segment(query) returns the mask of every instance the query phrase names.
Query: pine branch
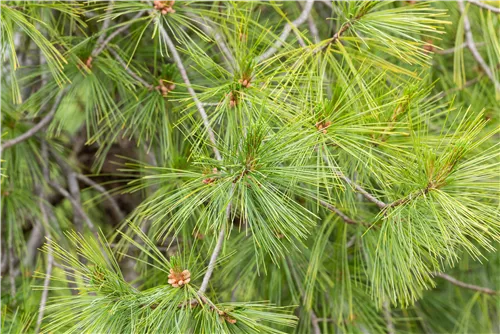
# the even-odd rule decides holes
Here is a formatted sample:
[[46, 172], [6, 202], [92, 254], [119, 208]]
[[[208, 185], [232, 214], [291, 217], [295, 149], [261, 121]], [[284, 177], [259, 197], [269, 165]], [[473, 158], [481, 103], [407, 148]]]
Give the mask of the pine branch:
[[[210, 124], [208, 117], [191, 84], [184, 65], [173, 43], [164, 27], [160, 24], [160, 32], [172, 55], [181, 75], [192, 98], [196, 105], [201, 116], [210, 140], [212, 144], [212, 148], [217, 159], [217, 160], [222, 161], [222, 157], [217, 147], [214, 132]], [[225, 236], [225, 225], [223, 225], [220, 230], [217, 242], [210, 259], [207, 271], [204, 276], [202, 283], [198, 292], [200, 293], [204, 293], [208, 287], [208, 283], [214, 270], [217, 259], [220, 252], [221, 251]], [[229, 219], [231, 207], [231, 201], [226, 208], [226, 217]], [[232, 188], [234, 190], [234, 183]]]
[[396, 333], [394, 325], [392, 319], [389, 302], [385, 301], [384, 300], [383, 307], [383, 312], [384, 318], [386, 322], [387, 332], [389, 334], [394, 334]]
[[469, 18], [465, 10], [463, 0], [459, 0], [458, 3], [460, 12], [462, 13], [463, 17], [464, 26], [466, 41], [467, 46], [471, 52], [473, 56], [485, 73], [490, 79], [494, 84], [496, 91], [500, 93], [500, 83], [496, 79], [493, 73], [477, 49], [475, 42], [473, 37], [472, 30]]
[[322, 206], [335, 213], [348, 224], [356, 225], [359, 224], [359, 223], [350, 218], [345, 214], [334, 206], [322, 200], [319, 201], [319, 202]]
[[[341, 171], [338, 171], [331, 167], [332, 170], [335, 175], [350, 185], [367, 199], [371, 202], [377, 205], [380, 209], [383, 209], [388, 205], [382, 201], [377, 199], [374, 195], [371, 194], [362, 187], [343, 174]], [[324, 153], [322, 156], [325, 163], [329, 166], [329, 162], [326, 155]]]
[[353, 181], [342, 173], [341, 172], [337, 172], [338, 177], [340, 178], [349, 184], [360, 193], [367, 199], [378, 206], [381, 209], [383, 209], [388, 205], [382, 201], [378, 199], [363, 188], [355, 182]]
[[499, 7], [495, 7], [482, 2], [477, 0], [466, 0], [470, 3], [477, 6], [491, 11], [495, 13], [499, 13], [500, 15], [500, 9]]
[[106, 11], [107, 18], [104, 21], [102, 26], [100, 30], [103, 32], [99, 37], [97, 41], [94, 49], [91, 53], [92, 57], [98, 56], [94, 53], [103, 45], [104, 40], [106, 36], [104, 32], [108, 29], [111, 22], [111, 15], [114, 4], [114, 0], [111, 0]]
[[[305, 296], [305, 292], [300, 282], [298, 274], [290, 261], [287, 257], [286, 261], [293, 277], [302, 296]], [[319, 319], [315, 313], [311, 308], [310, 314], [311, 318], [311, 324], [313, 328], [314, 334], [321, 334], [321, 332], [318, 322], [319, 324]]]
[[[49, 229], [46, 229], [47, 233], [46, 237], [47, 241], [47, 266], [40, 303], [37, 321], [35, 329], [35, 333], [39, 333], [42, 322], [43, 322], [44, 314], [48, 297], [48, 290], [52, 273], [54, 262], [53, 251], [51, 243], [52, 243], [52, 239], [50, 235]], [[49, 223], [48, 217], [45, 206], [45, 194], [40, 186], [39, 207], [46, 227]]]
[[284, 43], [292, 30], [293, 29], [303, 24], [307, 19], [312, 8], [314, 4], [314, 0], [307, 0], [303, 10], [299, 16], [295, 20], [290, 23], [286, 24], [281, 34], [278, 38], [276, 42], [267, 50], [257, 58], [257, 63], [260, 63], [271, 57]]
[[152, 89], [155, 87], [151, 84], [149, 84], [143, 79], [133, 71], [132, 71], [122, 58], [121, 58], [117, 52], [110, 48], [108, 48], [108, 50], [122, 66], [125, 70], [128, 73], [135, 79], [143, 86], [147, 89]]
[[360, 11], [360, 12], [355, 18], [344, 23], [341, 27], [330, 39], [321, 49], [322, 50], [326, 49], [329, 46], [336, 43], [344, 33], [350, 29], [355, 22], [360, 20], [367, 12], [369, 8], [370, 4], [369, 0], [363, 6]]
[[[234, 69], [239, 71], [238, 64], [232, 53], [225, 42], [223, 37], [216, 29], [212, 27], [210, 23], [212, 23], [208, 18], [204, 17], [199, 17], [191, 13], [186, 14], [193, 19], [208, 36], [213, 36], [215, 42], [220, 50], [224, 56], [224, 59], [229, 66], [229, 67], [233, 66], [237, 67]], [[204, 24], [199, 23], [202, 19], [206, 23]], [[229, 70], [232, 72], [232, 69]]]
[[92, 51], [91, 56], [92, 58], [96, 58], [116, 36], [130, 27], [134, 22], [134, 21], [142, 16], [148, 11], [144, 10], [139, 12], [132, 18], [129, 23], [122, 26], [109, 35], [107, 39], [105, 40]]
[[162, 36], [166, 44], [172, 55], [182, 77], [187, 89], [193, 100], [201, 116], [211, 142], [213, 151], [218, 161], [222, 161], [222, 157], [216, 145], [216, 141], [214, 132], [211, 127], [209, 119], [204, 108], [202, 104], [199, 100], [196, 93], [192, 87], [190, 81], [183, 63], [177, 51], [175, 46], [164, 27], [159, 23], [159, 29]]
[[80, 215], [82, 216], [84, 221], [88, 227], [97, 238], [98, 234], [95, 226], [83, 209], [80, 203], [71, 196], [71, 194], [58, 183], [52, 180], [49, 180], [48, 183], [52, 188], [58, 192], [67, 199], [69, 200], [72, 205], [74, 210]]
[[320, 38], [318, 29], [312, 15], [308, 15], [307, 19], [310, 32], [313, 37], [313, 39], [315, 43], [319, 43], [320, 42]]
[[438, 273], [436, 272], [431, 275], [436, 276], [444, 279], [457, 286], [476, 291], [487, 294], [493, 295], [497, 295], [500, 293], [496, 291], [488, 288], [487, 288], [470, 284], [460, 281], [454, 278], [453, 277], [443, 273]]
[[[208, 287], [208, 284], [216, 264], [217, 259], [220, 252], [222, 248], [223, 242], [225, 237], [226, 221], [230, 219], [231, 209], [231, 200], [226, 208], [225, 217], [225, 221], [220, 230], [216, 245], [212, 253], [207, 270], [205, 274], [201, 285], [197, 293], [204, 293]], [[235, 188], [235, 184], [233, 183], [231, 188], [231, 192], [229, 197], [232, 197]]]
[[122, 221], [125, 217], [118, 204], [116, 201], [109, 193], [105, 188], [96, 182], [84, 175], [80, 174], [76, 174], [77, 179], [96, 189], [98, 191], [107, 199], [115, 215], [119, 221]]
[[51, 122], [64, 95], [65, 90], [61, 90], [57, 96], [55, 101], [51, 109], [47, 115], [43, 117], [41, 121], [34, 126], [29, 130], [17, 137], [2, 143], [2, 150], [8, 148], [24, 141], [32, 137], [36, 134]]

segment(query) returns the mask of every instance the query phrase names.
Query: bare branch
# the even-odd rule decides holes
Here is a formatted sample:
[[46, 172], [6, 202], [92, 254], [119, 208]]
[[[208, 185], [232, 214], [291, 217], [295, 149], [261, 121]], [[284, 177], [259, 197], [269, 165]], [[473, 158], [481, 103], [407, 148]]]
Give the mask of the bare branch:
[[319, 43], [320, 42], [320, 38], [318, 29], [315, 22], [314, 21], [313, 17], [310, 15], [308, 15], [308, 21], [309, 29], [315, 43]]
[[495, 7], [479, 1], [475, 0], [466, 0], [470, 3], [477, 6], [491, 11], [495, 13], [499, 13], [500, 15], [500, 7]]
[[496, 79], [493, 73], [482, 57], [477, 48], [475, 44], [472, 32], [470, 21], [466, 12], [465, 11], [463, 0], [459, 0], [458, 3], [461, 14], [462, 12], [464, 23], [464, 27], [467, 46], [471, 52], [473, 56], [480, 66], [484, 72], [490, 79], [494, 83], [496, 91], [500, 93], [500, 83]]
[[94, 59], [95, 58], [102, 52], [111, 41], [112, 39], [122, 32], [127, 29], [133, 24], [136, 19], [140, 18], [142, 15], [148, 11], [144, 10], [138, 13], [126, 24], [125, 24], [119, 28], [109, 35], [107, 39], [102, 42], [98, 47], [92, 51], [91, 55]]
[[[286, 261], [287, 263], [294, 280], [295, 280], [298, 288], [302, 296], [303, 295], [304, 297], [305, 293], [303, 288], [300, 284], [300, 280], [294, 266], [293, 266], [291, 262], [287, 257]], [[321, 331], [318, 323], [320, 320], [316, 315], [314, 311], [311, 308], [310, 314], [311, 318], [311, 322], [314, 332], [314, 334], [321, 334]]]
[[111, 22], [111, 13], [114, 5], [114, 1], [112, 0], [111, 0], [106, 11], [107, 18], [104, 21], [102, 26], [100, 30], [103, 32], [99, 37], [96, 43], [96, 45], [94, 49], [91, 54], [94, 58], [97, 55], [94, 55], [95, 51], [103, 44], [105, 37], [106, 36], [104, 32], [107, 30]]
[[7, 141], [2, 144], [2, 150], [8, 148], [26, 140], [32, 137], [50, 123], [53, 118], [62, 99], [64, 94], [65, 90], [61, 90], [57, 96], [55, 101], [51, 109], [47, 115], [38, 123], [29, 130], [17, 137]]
[[109, 202], [113, 211], [118, 219], [121, 221], [125, 218], [125, 216], [121, 210], [118, 204], [115, 200], [104, 187], [99, 184], [86, 176], [81, 174], [76, 174], [77, 179], [96, 189], [98, 191], [103, 194], [103, 195]]
[[[367, 199], [373, 203], [375, 203], [380, 209], [384, 209], [387, 205], [387, 204], [380, 200], [376, 198], [371, 194], [355, 182], [346, 176], [340, 171], [336, 170], [332, 167], [331, 168], [334, 174], [347, 183], [360, 193]], [[323, 159], [327, 165], [330, 165], [326, 155], [324, 153], [323, 155]]]
[[394, 325], [392, 319], [392, 317], [389, 303], [386, 301], [384, 301], [382, 306], [384, 318], [386, 322], [387, 332], [389, 334], [394, 334], [396, 333]]
[[202, 104], [199, 100], [196, 93], [192, 87], [190, 81], [183, 63], [177, 51], [175, 46], [164, 27], [161, 24], [159, 27], [160, 32], [172, 55], [182, 77], [187, 89], [199, 111], [206, 129], [208, 133], [209, 138], [212, 144], [212, 148], [217, 159], [217, 160], [221, 161], [222, 157], [216, 145], [216, 141], [214, 132], [211, 127], [209, 119], [204, 108]]
[[119, 55], [117, 52], [110, 48], [108, 48], [108, 51], [113, 54], [113, 55], [126, 71], [128, 73], [135, 79], [142, 84], [145, 88], [149, 89], [153, 89], [153, 85], [148, 83], [134, 72], [129, 67], [125, 62]]
[[[203, 294], [206, 290], [210, 279], [212, 274], [215, 267], [216, 261], [221, 250], [225, 236], [225, 223], [224, 223], [219, 233], [216, 245], [212, 253], [209, 263], [207, 271], [204, 276], [202, 283], [198, 292]], [[231, 200], [227, 206], [225, 214], [226, 220], [229, 220], [231, 212]], [[234, 182], [232, 185], [231, 192], [229, 197], [231, 197], [233, 193], [235, 188]]]
[[[54, 263], [53, 250], [51, 245], [52, 241], [49, 233], [46, 235], [47, 243], [47, 267], [43, 287], [42, 296], [41, 296], [39, 309], [37, 321], [35, 329], [35, 333], [39, 333], [42, 322], [43, 322], [44, 314], [48, 296], [48, 289], [50, 282], [53, 267]], [[44, 196], [43, 191], [39, 197], [39, 206], [41, 211], [45, 226], [48, 226], [48, 217], [45, 206], [44, 200]], [[45, 230], [49, 231], [48, 229]]]
[[439, 273], [435, 272], [437, 273], [432, 273], [433, 276], [436, 276], [444, 279], [457, 286], [476, 291], [483, 293], [492, 295], [496, 295], [500, 293], [496, 291], [491, 289], [466, 283], [458, 280], [446, 274], [442, 273]]
[[[198, 292], [203, 293], [205, 292], [208, 287], [208, 284], [212, 274], [215, 267], [216, 261], [221, 250], [222, 249], [223, 241], [225, 237], [225, 226], [223, 225], [219, 233], [216, 245], [212, 253], [207, 270], [203, 278], [203, 280]], [[230, 206], [227, 207], [230, 208]]]
[[319, 201], [319, 202], [322, 206], [335, 213], [348, 224], [358, 225], [357, 224], [359, 223], [350, 218], [345, 214], [334, 206], [322, 200]]
[[[239, 70], [238, 65], [231, 51], [226, 44], [223, 37], [216, 29], [211, 26], [211, 22], [208, 18], [204, 17], [200, 17], [191, 13], [186, 14], [193, 19], [201, 28], [207, 35], [213, 36], [215, 42], [220, 50], [224, 56], [226, 62], [230, 67], [234, 66], [235, 70]], [[201, 24], [201, 20], [205, 21], [205, 24]]]
[[292, 29], [297, 27], [304, 23], [307, 19], [312, 8], [315, 0], [308, 0], [305, 5], [303, 10], [299, 16], [295, 20], [290, 23], [286, 24], [281, 34], [278, 38], [276, 42], [267, 50], [257, 58], [257, 62], [259, 63], [267, 59], [273, 55], [284, 43], [290, 33]]
[[343, 180], [348, 183], [355, 189], [360, 193], [367, 199], [378, 206], [379, 208], [384, 209], [387, 205], [387, 204], [380, 200], [376, 198], [371, 194], [363, 188], [343, 174], [341, 173], [336, 174]]

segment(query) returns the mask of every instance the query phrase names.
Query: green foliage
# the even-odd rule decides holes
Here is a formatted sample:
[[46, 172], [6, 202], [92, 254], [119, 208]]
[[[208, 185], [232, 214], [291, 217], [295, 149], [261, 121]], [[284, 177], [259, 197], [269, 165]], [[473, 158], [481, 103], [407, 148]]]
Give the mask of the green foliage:
[[2, 332], [9, 333], [292, 333], [449, 333], [498, 332], [498, 270], [499, 215], [500, 15], [483, 3], [359, 1], [337, 2], [178, 1], [46, 2], [9, 1], [1, 3], [2, 55], [2, 166], [1, 170], [2, 266]]

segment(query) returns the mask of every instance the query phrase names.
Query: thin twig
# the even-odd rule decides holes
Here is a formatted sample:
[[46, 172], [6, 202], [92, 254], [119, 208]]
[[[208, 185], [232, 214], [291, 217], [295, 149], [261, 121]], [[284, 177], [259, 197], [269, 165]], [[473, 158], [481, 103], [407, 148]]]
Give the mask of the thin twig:
[[38, 123], [30, 129], [21, 135], [17, 137], [2, 143], [2, 150], [8, 148], [26, 140], [32, 137], [50, 123], [54, 116], [66, 90], [61, 90], [58, 94], [54, 103], [51, 109], [47, 115]]
[[144, 10], [138, 13], [126, 24], [122, 26], [109, 35], [107, 39], [102, 42], [98, 47], [96, 47], [91, 54], [92, 57], [95, 58], [102, 52], [111, 41], [112, 39], [122, 32], [130, 27], [134, 22], [137, 19], [147, 12], [148, 11]]
[[[451, 54], [458, 50], [465, 48], [468, 46], [465, 42], [460, 45], [456, 46], [452, 48], [441, 50], [436, 49], [432, 51], [437, 54], [444, 55]], [[481, 42], [479, 43], [475, 43], [476, 47], [484, 46], [487, 43]]]
[[[300, 282], [298, 275], [290, 260], [287, 257], [286, 261], [293, 277], [302, 296], [305, 298], [305, 293], [302, 286], [301, 286], [299, 282]], [[321, 334], [321, 331], [318, 322], [320, 321], [313, 310], [311, 308], [310, 314], [311, 318], [311, 322], [314, 332], [314, 334]]]
[[308, 21], [309, 30], [312, 36], [315, 43], [319, 43], [320, 42], [320, 38], [318, 29], [314, 20], [312, 16], [310, 15], [309, 14], [307, 19]]
[[[214, 23], [208, 19], [204, 17], [200, 17], [191, 13], [186, 14], [193, 19], [201, 28], [207, 35], [211, 35], [214, 39], [215, 42], [220, 50], [224, 56], [226, 63], [231, 67], [235, 66], [234, 70], [239, 71], [238, 63], [234, 57], [230, 50], [226, 44], [223, 37], [216, 29], [212, 27], [210, 23]], [[205, 24], [201, 24], [201, 20], [205, 21]]]
[[113, 55], [116, 59], [123, 67], [127, 73], [128, 73], [135, 79], [142, 84], [145, 88], [149, 89], [153, 89], [153, 85], [148, 83], [133, 71], [132, 71], [122, 58], [121, 58], [117, 52], [110, 48], [108, 48], [108, 51], [113, 54]]
[[391, 311], [390, 310], [390, 306], [388, 302], [386, 301], [384, 301], [382, 306], [384, 318], [386, 322], [387, 332], [389, 334], [394, 334], [396, 333], [394, 325], [392, 319]]
[[[215, 267], [216, 261], [221, 250], [222, 249], [223, 241], [225, 237], [225, 225], [223, 225], [219, 233], [216, 245], [212, 253], [208, 266], [207, 270], [203, 278], [203, 280], [198, 292], [203, 293], [205, 292], [208, 287], [208, 284], [212, 274]], [[230, 206], [227, 207], [230, 208]]]
[[451, 54], [458, 50], [462, 49], [466, 47], [467, 47], [467, 42], [466, 44], [465, 42], [460, 45], [456, 46], [452, 48], [441, 50], [435, 50], [433, 51], [434, 53], [442, 55]]
[[[37, 321], [35, 329], [35, 333], [39, 333], [41, 325], [43, 321], [46, 304], [48, 296], [48, 289], [50, 282], [53, 267], [54, 263], [53, 250], [51, 244], [52, 242], [49, 230], [50, 229], [46, 229], [47, 233], [46, 237], [47, 241], [47, 266], [40, 303]], [[48, 226], [49, 223], [44, 201], [44, 194], [42, 189], [39, 198], [39, 206], [41, 211], [45, 226]]]
[[[387, 204], [380, 200], [376, 198], [371, 194], [355, 182], [346, 176], [340, 171], [335, 170], [333, 167], [331, 167], [334, 174], [338, 176], [341, 179], [350, 185], [367, 199], [378, 206], [380, 209], [384, 209], [387, 205]], [[323, 154], [323, 159], [328, 166], [329, 162], [325, 154]]]
[[315, 0], [307, 0], [303, 10], [299, 16], [295, 20], [291, 22], [286, 24], [281, 34], [278, 38], [276, 42], [267, 50], [256, 59], [258, 63], [262, 62], [270, 57], [282, 46], [292, 30], [294, 28], [301, 25], [306, 21], [313, 6]]
[[495, 13], [499, 13], [500, 15], [500, 7], [495, 7], [479, 1], [475, 0], [466, 0], [470, 3], [477, 6], [491, 11]]
[[496, 79], [493, 73], [477, 49], [476, 45], [475, 45], [469, 18], [465, 10], [463, 0], [459, 0], [458, 3], [461, 14], [462, 12], [464, 23], [464, 28], [466, 40], [467, 45], [473, 56], [476, 60], [484, 72], [490, 79], [494, 83], [496, 91], [500, 92], [500, 83]]
[[[207, 270], [205, 274], [201, 285], [198, 291], [200, 293], [204, 293], [208, 286], [209, 281], [213, 272], [219, 254], [222, 248], [223, 243], [225, 236], [225, 222], [221, 228], [217, 241], [216, 245], [212, 253]], [[225, 221], [230, 220], [231, 208], [231, 200], [226, 208], [225, 217]], [[229, 197], [231, 198], [235, 188], [234, 182], [232, 185], [231, 192]]]
[[500, 293], [496, 291], [488, 288], [487, 288], [470, 284], [460, 281], [446, 274], [442, 273], [438, 273], [436, 272], [431, 275], [436, 276], [444, 279], [448, 281], [457, 286], [476, 291], [483, 293], [492, 295], [496, 295]]
[[77, 179], [96, 189], [98, 191], [103, 194], [103, 195], [108, 201], [111, 206], [111, 207], [117, 218], [121, 221], [125, 218], [125, 215], [124, 215], [115, 199], [113, 198], [105, 188], [96, 182], [84, 175], [80, 174], [76, 174]]
[[387, 205], [387, 204], [380, 200], [376, 198], [371, 194], [359, 185], [353, 181], [343, 174], [341, 173], [336, 174], [343, 180], [348, 183], [355, 189], [359, 192], [367, 199], [377, 205], [379, 208], [384, 209]]
[[106, 11], [107, 18], [105, 20], [101, 28], [102, 33], [99, 37], [97, 41], [94, 49], [91, 53], [92, 58], [97, 56], [96, 52], [103, 44], [104, 40], [106, 36], [105, 33], [109, 26], [111, 22], [111, 13], [114, 5], [114, 1], [112, 0], [111, 0]]
[[348, 224], [358, 225], [357, 224], [359, 223], [350, 218], [345, 214], [334, 206], [322, 200], [319, 201], [319, 202], [322, 206], [335, 213]]
[[162, 36], [169, 49], [182, 77], [187, 89], [193, 100], [201, 116], [206, 129], [208, 133], [209, 138], [212, 144], [212, 148], [217, 159], [217, 160], [221, 161], [222, 157], [216, 145], [216, 141], [214, 132], [211, 127], [209, 119], [204, 108], [202, 104], [199, 100], [192, 86], [183, 63], [177, 51], [175, 46], [164, 27], [161, 24], [159, 29]]
[[83, 218], [86, 224], [93, 233], [97, 236], [98, 236], [98, 234], [94, 224], [92, 222], [81, 206], [81, 204], [76, 201], [70, 194], [70, 193], [59, 184], [53, 180], [49, 180], [49, 185], [67, 199], [69, 200], [73, 207]]

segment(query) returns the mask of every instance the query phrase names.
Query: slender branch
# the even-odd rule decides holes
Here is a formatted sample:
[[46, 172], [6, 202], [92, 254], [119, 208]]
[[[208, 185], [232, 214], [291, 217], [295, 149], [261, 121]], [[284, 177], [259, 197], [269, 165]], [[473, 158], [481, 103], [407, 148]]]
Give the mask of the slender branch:
[[14, 241], [12, 223], [9, 225], [8, 242], [9, 264], [8, 262], [9, 270], [9, 275], [10, 289], [11, 297], [14, 299], [16, 295], [17, 291], [16, 293], [15, 276], [16, 276], [14, 268], [15, 266], [15, 262]]
[[475, 45], [469, 18], [465, 10], [463, 0], [459, 0], [458, 3], [461, 14], [462, 12], [464, 23], [464, 27], [467, 46], [471, 52], [473, 56], [480, 66], [484, 72], [490, 79], [494, 83], [496, 91], [500, 93], [500, 83], [496, 79], [493, 73], [477, 49], [476, 45]]
[[465, 42], [460, 45], [456, 46], [452, 48], [441, 50], [433, 50], [436, 54], [445, 55], [454, 53], [454, 52], [464, 48], [467, 47], [467, 42], [466, 44]]
[[[216, 245], [212, 253], [208, 266], [207, 270], [203, 278], [202, 284], [201, 285], [198, 291], [200, 293], [204, 293], [208, 287], [208, 284], [214, 269], [219, 254], [222, 248], [223, 243], [225, 236], [225, 225], [223, 225], [219, 233]], [[230, 208], [230, 206], [227, 207]]]
[[217, 160], [221, 161], [222, 157], [216, 145], [216, 141], [214, 132], [211, 127], [209, 119], [204, 108], [202, 104], [199, 100], [194, 90], [191, 85], [190, 81], [183, 63], [177, 51], [175, 46], [164, 27], [160, 24], [160, 33], [162, 36], [169, 49], [182, 77], [187, 89], [193, 100], [201, 116], [206, 129], [208, 133], [209, 138], [212, 144], [212, 148], [217, 159]]
[[130, 27], [134, 22], [137, 19], [147, 12], [148, 11], [144, 10], [138, 13], [126, 24], [122, 26], [109, 35], [108, 38], [104, 40], [101, 44], [92, 51], [91, 55], [94, 59], [95, 58], [102, 52], [111, 41], [115, 37], [122, 32]]
[[[204, 293], [208, 286], [209, 281], [213, 272], [219, 254], [222, 248], [223, 243], [225, 236], [225, 231], [226, 227], [224, 222], [219, 234], [216, 245], [212, 253], [209, 263], [207, 271], [204, 276], [202, 283], [198, 291], [200, 293]], [[231, 212], [231, 200], [226, 208], [225, 217], [225, 221], [229, 220]], [[231, 198], [235, 188], [235, 184], [233, 183], [231, 188], [230, 197]]]
[[[53, 267], [54, 263], [53, 250], [51, 245], [52, 241], [51, 239], [50, 232], [47, 232], [46, 239], [47, 237], [47, 266], [40, 303], [37, 321], [35, 329], [35, 333], [39, 333], [41, 325], [43, 321], [48, 295], [48, 289], [50, 282]], [[42, 190], [41, 196], [39, 196], [39, 205], [45, 225], [48, 226], [48, 217], [45, 206], [44, 199], [44, 195]]]
[[476, 291], [483, 293], [492, 295], [496, 295], [500, 293], [496, 291], [488, 288], [487, 288], [470, 284], [460, 281], [446, 274], [442, 273], [436, 273], [438, 272], [431, 274], [433, 275], [444, 279], [457, 286]]
[[97, 231], [94, 224], [92, 222], [81, 206], [81, 204], [76, 201], [70, 194], [69, 192], [56, 182], [49, 180], [49, 184], [53, 189], [57, 191], [63, 196], [67, 199], [69, 200], [73, 207], [83, 218], [83, 219], [91, 231], [96, 235], [97, 235]]
[[500, 15], [500, 7], [495, 7], [479, 1], [475, 0], [466, 0], [470, 3], [477, 6], [491, 11], [495, 13], [499, 13]]
[[96, 52], [103, 44], [105, 37], [105, 32], [108, 28], [111, 22], [111, 13], [114, 5], [114, 1], [112, 0], [111, 0], [106, 11], [107, 18], [105, 20], [100, 30], [103, 32], [99, 37], [96, 43], [96, 45], [94, 49], [91, 53], [92, 58], [97, 56]]
[[380, 200], [376, 198], [371, 194], [355, 182], [353, 181], [342, 173], [338, 173], [337, 175], [343, 180], [349, 184], [360, 193], [367, 199], [378, 206], [380, 209], [384, 209], [387, 205], [387, 204]]
[[32, 137], [50, 123], [53, 118], [62, 99], [64, 94], [65, 90], [61, 90], [57, 96], [55, 101], [51, 109], [47, 115], [38, 123], [30, 129], [21, 135], [17, 137], [7, 141], [2, 144], [2, 150], [8, 148], [26, 140]]
[[326, 201], [320, 200], [319, 202], [322, 206], [335, 213], [348, 224], [356, 225], [359, 223], [350, 218], [345, 214], [341, 211], [331, 204], [327, 203]]
[[390, 310], [390, 306], [388, 302], [386, 301], [384, 301], [382, 306], [384, 318], [386, 322], [387, 332], [389, 334], [394, 334], [396, 333], [394, 325], [392, 319], [391, 311]]
[[319, 43], [320, 42], [320, 38], [318, 29], [314, 20], [312, 16], [310, 15], [308, 15], [308, 19], [307, 17], [309, 29], [315, 43]]
[[[286, 261], [293, 277], [302, 296], [306, 295], [305, 294], [303, 287], [301, 286], [299, 282], [300, 282], [298, 275], [290, 260], [287, 257]], [[315, 311], [311, 309], [310, 314], [311, 318], [311, 322], [314, 332], [314, 334], [321, 334], [321, 331], [318, 322], [321, 320], [316, 316]]]
[[[374, 203], [381, 209], [384, 209], [387, 205], [387, 204], [380, 200], [379, 200], [355, 182], [346, 176], [341, 172], [336, 170], [332, 167], [331, 168], [334, 174], [347, 183], [364, 196], [365, 198]], [[324, 153], [323, 155], [323, 159], [325, 163], [329, 166], [330, 166], [329, 162], [326, 155]]]
[[281, 34], [278, 38], [276, 42], [267, 50], [256, 59], [258, 63], [262, 62], [270, 57], [282, 46], [292, 30], [294, 28], [301, 25], [306, 21], [313, 6], [315, 0], [308, 0], [305, 5], [303, 10], [299, 16], [295, 20], [291, 22], [286, 24]]
[[117, 52], [110, 48], [108, 48], [108, 51], [113, 54], [113, 55], [117, 60], [123, 67], [127, 73], [128, 73], [135, 79], [142, 84], [145, 88], [149, 89], [153, 89], [153, 85], [148, 83], [133, 71], [132, 71], [122, 58], [121, 58]]
[[[451, 54], [458, 50], [465, 48], [468, 46], [465, 42], [460, 45], [456, 46], [452, 48], [441, 50], [436, 50], [432, 51], [435, 52], [437, 54], [444, 55]], [[484, 46], [486, 44], [483, 42], [479, 42], [481, 43], [476, 43], [476, 47]]]
[[80, 174], [76, 174], [76, 178], [90, 186], [94, 188], [98, 191], [103, 194], [103, 195], [109, 202], [113, 211], [118, 219], [121, 221], [125, 218], [125, 215], [124, 215], [115, 199], [113, 198], [105, 188], [96, 182], [84, 175]]
[[[186, 14], [193, 19], [201, 28], [207, 35], [213, 36], [215, 42], [220, 50], [224, 56], [226, 62], [230, 67], [234, 66], [235, 70], [239, 70], [237, 62], [232, 53], [226, 44], [221, 34], [214, 28], [210, 25], [211, 21], [204, 17], [200, 17], [191, 13]], [[205, 21], [205, 24], [201, 24], [201, 20]]]

